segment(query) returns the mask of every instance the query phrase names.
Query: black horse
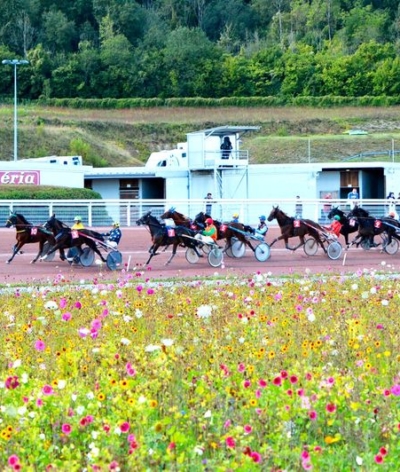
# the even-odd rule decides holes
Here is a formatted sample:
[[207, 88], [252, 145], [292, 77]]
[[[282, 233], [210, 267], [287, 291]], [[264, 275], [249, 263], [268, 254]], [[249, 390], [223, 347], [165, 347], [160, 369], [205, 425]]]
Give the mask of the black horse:
[[333, 219], [337, 214], [340, 218], [339, 222], [343, 225], [342, 226], [340, 232], [344, 236], [346, 245], [348, 246], [350, 245], [349, 240], [349, 234], [358, 231], [359, 224], [356, 218], [350, 218], [341, 210], [337, 207], [333, 207], [330, 211], [328, 215], [328, 219]]
[[[226, 241], [224, 252], [231, 248], [234, 241], [231, 240], [234, 238], [240, 241], [247, 246], [255, 253], [255, 248], [251, 243], [248, 233], [254, 234], [255, 230], [251, 226], [240, 223], [230, 222], [222, 222], [212, 219], [217, 230], [217, 240], [225, 239]], [[192, 227], [196, 229], [202, 229], [206, 226], [205, 222], [207, 218], [213, 218], [205, 212], [201, 212], [196, 215], [192, 223]]]
[[[306, 219], [298, 219], [289, 216], [278, 207], [280, 206], [274, 206], [267, 219], [269, 222], [276, 218], [281, 231], [281, 235], [273, 240], [269, 247], [272, 247], [278, 240], [284, 240], [286, 249], [294, 251], [305, 244], [305, 236], [308, 235], [316, 240], [326, 254], [326, 250], [321, 239], [320, 235], [327, 231], [317, 223], [312, 220]], [[294, 247], [289, 247], [288, 240], [293, 237], [299, 237], [300, 243]]]
[[5, 263], [10, 263], [23, 246], [28, 243], [39, 243], [39, 251], [36, 257], [30, 263], [35, 263], [43, 252], [44, 246], [47, 241], [50, 247], [56, 243], [52, 233], [41, 226], [35, 226], [31, 223], [21, 214], [14, 213], [9, 216], [5, 226], [8, 227], [15, 226], [16, 230], [16, 238], [17, 242], [14, 246], [12, 256]]
[[150, 255], [145, 265], [148, 265], [153, 256], [158, 255], [157, 250], [161, 247], [172, 245], [173, 246], [172, 253], [166, 264], [166, 265], [170, 263], [175, 255], [178, 246], [193, 248], [199, 257], [204, 257], [197, 249], [201, 242], [194, 239], [196, 232], [184, 226], [168, 227], [164, 224], [160, 223], [157, 218], [151, 215], [151, 210], [138, 219], [135, 224], [148, 226], [151, 236], [152, 244], [149, 250]]
[[75, 247], [78, 251], [80, 257], [83, 254], [82, 245], [85, 244], [89, 247], [100, 257], [103, 262], [107, 262], [96, 245], [96, 240], [104, 241], [104, 237], [102, 234], [92, 230], [86, 229], [74, 230], [59, 220], [54, 215], [46, 222], [45, 227], [51, 231], [55, 237], [55, 245], [47, 254], [41, 257], [41, 260], [45, 260], [47, 256], [48, 256], [59, 249], [65, 249]]
[[393, 218], [384, 216], [380, 218], [376, 218], [370, 215], [368, 211], [359, 206], [355, 206], [348, 215], [349, 218], [355, 218], [359, 224], [357, 237], [352, 241], [351, 245], [355, 244], [358, 246], [360, 243], [364, 249], [368, 249], [372, 247], [378, 247], [380, 243], [374, 243], [374, 237], [382, 234], [384, 247], [391, 244], [393, 238], [400, 240], [399, 232], [400, 230], [400, 223]]

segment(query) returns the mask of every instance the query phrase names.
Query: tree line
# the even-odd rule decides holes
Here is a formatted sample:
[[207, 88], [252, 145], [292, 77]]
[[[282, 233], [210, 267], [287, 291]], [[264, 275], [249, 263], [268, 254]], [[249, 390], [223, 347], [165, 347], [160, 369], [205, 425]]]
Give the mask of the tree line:
[[[18, 66], [18, 97], [30, 100], [60, 98], [143, 98], [200, 97], [217, 99], [223, 97], [308, 97], [335, 96], [349, 97], [380, 96], [394, 97], [400, 94], [400, 10], [397, 0], [69, 0], [3, 0], [0, 4], [0, 60], [26, 58], [30, 64]], [[14, 82], [12, 66], [2, 65], [0, 69], [0, 96], [6, 99], [12, 97]]]

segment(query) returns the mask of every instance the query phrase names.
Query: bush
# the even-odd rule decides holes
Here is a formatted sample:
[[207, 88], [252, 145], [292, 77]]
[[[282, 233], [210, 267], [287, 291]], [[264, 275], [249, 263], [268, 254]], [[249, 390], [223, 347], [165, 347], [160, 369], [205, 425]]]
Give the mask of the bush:
[[99, 193], [89, 189], [83, 188], [56, 187], [48, 186], [32, 187], [32, 186], [8, 186], [0, 186], [0, 200], [88, 200], [93, 199], [99, 200], [103, 199]]

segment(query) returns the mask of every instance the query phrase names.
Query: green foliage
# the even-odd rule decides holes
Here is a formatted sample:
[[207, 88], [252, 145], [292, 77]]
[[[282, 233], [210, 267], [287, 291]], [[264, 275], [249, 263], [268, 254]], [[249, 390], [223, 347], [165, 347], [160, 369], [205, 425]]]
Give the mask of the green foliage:
[[103, 199], [99, 193], [89, 189], [83, 188], [56, 187], [48, 186], [40, 186], [36, 187], [28, 186], [20, 186], [5, 185], [0, 187], [0, 200], [83, 200], [94, 199], [99, 200]]

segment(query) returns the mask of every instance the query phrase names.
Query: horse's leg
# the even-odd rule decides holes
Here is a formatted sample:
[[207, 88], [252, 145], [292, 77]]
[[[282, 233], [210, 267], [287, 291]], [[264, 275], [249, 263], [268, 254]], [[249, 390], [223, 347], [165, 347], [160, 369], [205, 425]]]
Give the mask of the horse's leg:
[[35, 263], [39, 258], [43, 250], [44, 244], [44, 240], [40, 240], [39, 243], [39, 250], [36, 257], [31, 261], [31, 264]]
[[[42, 261], [46, 259], [49, 255], [53, 253], [57, 250], [63, 246], [62, 242], [59, 242], [54, 246], [44, 255], [40, 257], [40, 261]], [[60, 252], [63, 251], [63, 249], [60, 249]]]
[[170, 258], [168, 260], [165, 265], [167, 265], [171, 262], [174, 257], [176, 253], [177, 249], [179, 243], [177, 242], [173, 244], [173, 248]]
[[20, 250], [24, 245], [24, 243], [22, 243], [19, 241], [16, 242], [18, 243], [14, 245], [12, 256], [6, 261], [7, 264], [11, 263], [15, 256]]
[[[103, 255], [102, 255], [95, 242], [91, 240], [89, 240], [90, 242], [89, 247], [101, 258], [102, 262], [106, 263], [106, 260]], [[83, 251], [81, 247], [79, 245], [80, 255], [82, 255]]]

